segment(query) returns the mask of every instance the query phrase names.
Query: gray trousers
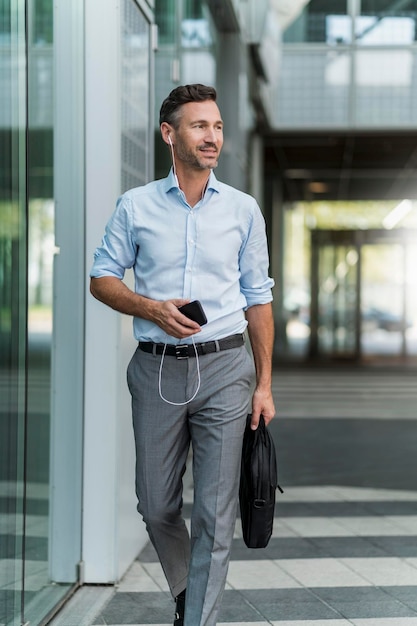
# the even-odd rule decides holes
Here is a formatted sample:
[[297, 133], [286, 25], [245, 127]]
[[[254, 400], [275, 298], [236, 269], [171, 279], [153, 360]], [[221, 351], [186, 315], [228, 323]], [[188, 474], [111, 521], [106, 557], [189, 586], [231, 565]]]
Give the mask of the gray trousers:
[[[249, 401], [249, 393], [254, 377], [254, 362], [243, 345], [241, 347], [199, 357], [201, 387], [194, 400], [184, 406], [173, 406], [161, 399], [158, 386], [161, 357], [137, 349], [128, 367], [128, 383], [132, 398], [133, 423], [136, 445], [136, 487], [139, 511], [143, 517], [152, 543], [156, 550], [173, 596], [187, 588], [184, 626], [215, 626], [225, 585], [236, 518], [242, 441]], [[182, 403], [192, 397], [198, 384], [196, 358], [178, 359], [172, 356], [165, 356], [161, 373], [161, 389], [163, 397], [173, 402]], [[182, 516], [182, 480], [191, 443], [193, 452], [194, 499], [191, 518], [191, 539]]]

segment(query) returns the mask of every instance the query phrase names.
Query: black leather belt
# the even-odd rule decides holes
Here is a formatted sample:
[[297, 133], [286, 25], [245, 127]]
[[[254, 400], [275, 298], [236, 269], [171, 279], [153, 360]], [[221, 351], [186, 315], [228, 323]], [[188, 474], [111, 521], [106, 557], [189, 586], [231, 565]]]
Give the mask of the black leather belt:
[[[192, 344], [176, 344], [178, 345], [166, 344], [165, 355], [170, 356], [174, 356], [178, 359], [183, 359], [191, 357], [195, 357], [196, 353], [202, 355], [221, 351], [239, 347], [244, 344], [244, 338], [243, 334], [236, 334], [217, 340]], [[139, 342], [139, 348], [143, 351], [156, 355], [160, 355], [164, 353], [165, 344], [161, 343], [145, 342]]]

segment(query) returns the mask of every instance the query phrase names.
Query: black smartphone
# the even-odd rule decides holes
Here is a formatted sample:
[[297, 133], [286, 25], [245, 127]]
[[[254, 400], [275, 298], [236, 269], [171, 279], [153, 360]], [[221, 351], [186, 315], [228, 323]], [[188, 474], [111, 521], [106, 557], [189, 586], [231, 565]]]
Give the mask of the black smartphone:
[[181, 313], [197, 323], [201, 326], [207, 323], [207, 319], [201, 304], [198, 300], [196, 300], [177, 308]]

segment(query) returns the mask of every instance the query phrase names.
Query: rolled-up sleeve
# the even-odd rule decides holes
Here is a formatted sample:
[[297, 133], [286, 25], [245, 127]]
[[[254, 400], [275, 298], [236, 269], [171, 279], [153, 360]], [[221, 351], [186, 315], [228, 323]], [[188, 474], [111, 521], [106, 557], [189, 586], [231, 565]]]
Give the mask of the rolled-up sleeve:
[[132, 238], [132, 230], [131, 226], [132, 218], [132, 212], [131, 201], [127, 195], [120, 197], [117, 203], [116, 208], [105, 228], [105, 233], [100, 246], [95, 249], [94, 256], [94, 262], [90, 274], [91, 277], [96, 278], [107, 276], [113, 276], [123, 280], [124, 274], [126, 269], [133, 267], [137, 253], [137, 247]]
[[266, 236], [265, 226], [265, 222], [259, 207], [255, 204], [255, 208], [251, 216], [247, 237], [242, 247], [240, 255], [240, 273], [241, 271], [240, 284], [241, 292], [245, 296], [247, 304], [247, 308], [254, 305], [261, 304], [266, 304], [272, 301], [272, 288], [275, 284], [273, 279], [268, 275], [269, 267], [269, 259]]

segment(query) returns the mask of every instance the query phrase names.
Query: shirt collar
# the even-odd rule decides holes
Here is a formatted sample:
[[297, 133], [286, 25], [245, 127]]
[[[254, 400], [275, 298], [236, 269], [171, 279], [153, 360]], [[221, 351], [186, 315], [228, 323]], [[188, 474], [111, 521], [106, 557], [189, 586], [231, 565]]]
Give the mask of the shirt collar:
[[[178, 189], [178, 186], [176, 178], [174, 175], [173, 169], [172, 167], [168, 175], [164, 180], [164, 186], [166, 193], [174, 189]], [[218, 192], [220, 191], [219, 187], [219, 183], [212, 169], [211, 170], [207, 186], [207, 190], [210, 189], [214, 191]]]

